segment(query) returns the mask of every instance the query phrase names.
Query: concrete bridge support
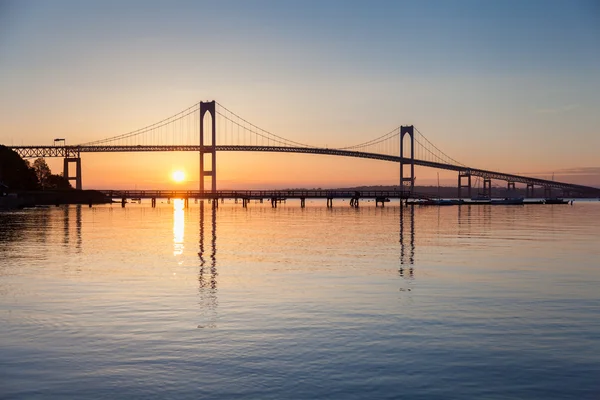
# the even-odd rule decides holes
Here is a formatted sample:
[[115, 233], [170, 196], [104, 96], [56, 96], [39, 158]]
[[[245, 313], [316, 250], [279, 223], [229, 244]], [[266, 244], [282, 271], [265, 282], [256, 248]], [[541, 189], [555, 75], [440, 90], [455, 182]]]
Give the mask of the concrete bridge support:
[[[400, 158], [401, 156], [400, 165], [400, 190], [404, 191], [406, 186], [408, 186], [411, 194], [414, 192], [414, 183], [415, 179], [414, 170], [414, 125], [408, 126], [400, 126]], [[403, 141], [405, 135], [409, 135], [410, 139], [410, 157], [408, 162], [409, 163], [405, 162], [404, 151], [404, 139]], [[404, 167], [406, 164], [410, 165], [410, 177], [405, 177]]]
[[154, 208], [156, 207], [156, 198], [151, 198], [151, 207]]
[[507, 189], [510, 193], [510, 191], [514, 192], [516, 190], [515, 186], [515, 182], [511, 181], [507, 181]]
[[[471, 198], [472, 193], [471, 192], [471, 173], [468, 171], [464, 171], [466, 172], [461, 171], [458, 175], [458, 199], [462, 199], [462, 188], [467, 188], [468, 197]], [[463, 185], [463, 178], [467, 178], [467, 183]]]
[[301, 208], [305, 208], [305, 198], [300, 198], [300, 204]]
[[484, 178], [483, 183], [483, 191], [482, 195], [488, 198], [491, 198], [492, 194], [491, 187], [491, 179], [489, 178]]
[[385, 202], [389, 201], [390, 200], [384, 197], [376, 197], [375, 200], [376, 207], [378, 207], [379, 202], [383, 208], [385, 206]]
[[530, 184], [528, 183], [526, 187], [526, 197], [529, 198], [533, 198], [534, 196], [534, 184]]
[[333, 198], [327, 198], [327, 208], [332, 208], [333, 206]]
[[[82, 190], [82, 183], [81, 164], [81, 160], [80, 156], [75, 158], [65, 158], [64, 161], [63, 175], [70, 183], [73, 179], [75, 182], [75, 189]], [[69, 173], [69, 164], [73, 162], [75, 163], [75, 176], [71, 176]]]

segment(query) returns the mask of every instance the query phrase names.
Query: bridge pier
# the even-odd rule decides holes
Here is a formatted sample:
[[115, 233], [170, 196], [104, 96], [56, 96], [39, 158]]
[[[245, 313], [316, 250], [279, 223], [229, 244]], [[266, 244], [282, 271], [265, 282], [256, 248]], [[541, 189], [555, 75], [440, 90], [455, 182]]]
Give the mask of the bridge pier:
[[491, 187], [491, 179], [489, 178], [484, 178], [483, 183], [483, 192], [482, 194], [484, 197], [491, 198], [492, 194]]
[[333, 198], [329, 197], [327, 199], [327, 208], [332, 208], [333, 206]]
[[350, 201], [350, 206], [353, 207], [358, 208], [359, 206], [359, 197], [355, 196], [356, 197], [352, 197]]
[[248, 199], [244, 198], [242, 200], [242, 204], [243, 208], [247, 208]]
[[186, 197], [184, 200], [184, 208], [186, 208], [186, 210], [189, 206], [189, 198]]
[[301, 197], [303, 198], [300, 198], [300, 204], [301, 208], [305, 208], [305, 198]]
[[126, 200], [126, 199], [124, 196], [121, 200], [121, 207], [124, 208], [125, 208]]
[[[75, 158], [71, 157], [64, 158], [63, 171], [63, 176], [70, 182], [75, 179], [75, 189], [82, 190], [82, 185], [81, 162], [80, 156]], [[69, 165], [71, 162], [75, 162], [75, 176], [70, 176], [69, 171]]]
[[534, 184], [530, 183], [528, 183], [526, 187], [526, 197], [529, 198], [533, 198], [534, 196]]
[[[468, 193], [468, 197], [471, 198], [471, 175], [470, 171], [460, 171], [458, 175], [458, 199], [462, 199], [462, 188], [467, 188]], [[467, 184], [465, 185], [462, 180], [463, 178], [467, 178]]]
[[277, 198], [271, 198], [271, 202], [272, 208], [277, 208]]
[[156, 198], [151, 198], [151, 207], [154, 208], [156, 207]]
[[514, 181], [507, 181], [507, 189], [510, 193], [510, 191], [514, 192], [516, 190], [515, 183]]
[[384, 197], [376, 197], [375, 200], [376, 207], [378, 207], [378, 203], [381, 203], [381, 206], [384, 207], [385, 205], [386, 200], [389, 201], [389, 199], [387, 199]]

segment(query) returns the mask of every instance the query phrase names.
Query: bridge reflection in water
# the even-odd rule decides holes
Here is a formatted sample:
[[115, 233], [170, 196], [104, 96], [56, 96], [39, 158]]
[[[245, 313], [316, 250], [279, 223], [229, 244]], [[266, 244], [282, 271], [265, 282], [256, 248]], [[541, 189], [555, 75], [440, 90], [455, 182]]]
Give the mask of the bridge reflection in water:
[[217, 207], [210, 207], [210, 221], [211, 237], [207, 251], [207, 244], [205, 238], [205, 206], [204, 201], [200, 201], [199, 207], [200, 211], [199, 218], [199, 271], [198, 275], [199, 289], [199, 303], [204, 313], [203, 318], [203, 323], [198, 325], [198, 328], [213, 328], [216, 326], [218, 301], [217, 294], [217, 278], [218, 274], [217, 269]]
[[178, 256], [182, 255], [184, 250], [185, 220], [184, 204], [184, 200], [180, 199], [176, 199], [173, 203], [174, 212], [173, 219], [173, 241], [174, 245], [173, 254], [174, 256]]
[[[401, 265], [413, 265], [415, 257], [415, 205], [408, 205], [406, 206], [400, 206], [400, 261]], [[408, 232], [404, 233], [406, 229]]]

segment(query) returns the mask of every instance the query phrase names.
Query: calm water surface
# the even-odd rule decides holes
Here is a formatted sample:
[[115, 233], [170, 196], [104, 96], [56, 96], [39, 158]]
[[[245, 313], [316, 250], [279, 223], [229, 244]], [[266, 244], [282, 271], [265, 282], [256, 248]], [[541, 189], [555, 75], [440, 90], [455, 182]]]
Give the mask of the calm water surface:
[[0, 399], [56, 398], [357, 399], [450, 399], [455, 398], [600, 399], [600, 202], [569, 205], [427, 207], [403, 208], [393, 203], [382, 209], [365, 202], [357, 210], [338, 200], [330, 210], [322, 202], [308, 202], [304, 210], [294, 201], [272, 210], [269, 205], [251, 203], [247, 209], [230, 201], [214, 212], [210, 205], [190, 204], [187, 210], [180, 201], [151, 208], [149, 203], [90, 207], [73, 206], [0, 213]]

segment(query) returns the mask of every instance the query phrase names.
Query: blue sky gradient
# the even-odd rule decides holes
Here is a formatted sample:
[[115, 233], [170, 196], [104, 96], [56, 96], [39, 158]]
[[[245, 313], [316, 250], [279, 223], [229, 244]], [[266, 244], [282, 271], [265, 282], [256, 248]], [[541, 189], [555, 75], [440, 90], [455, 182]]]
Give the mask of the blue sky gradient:
[[[599, 167], [600, 131], [600, 4], [596, 1], [230, 1], [207, 2], [193, 1], [0, 1], [0, 143], [29, 144], [49, 143], [53, 137], [67, 136], [71, 144], [111, 136], [145, 126], [201, 100], [214, 99], [263, 128], [290, 139], [331, 147], [349, 145], [373, 138], [400, 124], [414, 124], [443, 150], [465, 164], [508, 172], [543, 173], [586, 167], [585, 183], [600, 185], [600, 174], [589, 172]], [[331, 176], [314, 178], [314, 184], [341, 183]], [[392, 170], [381, 181], [395, 180]], [[431, 179], [435, 171], [424, 173]]]

